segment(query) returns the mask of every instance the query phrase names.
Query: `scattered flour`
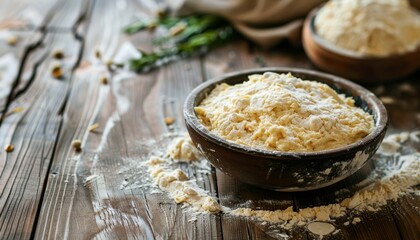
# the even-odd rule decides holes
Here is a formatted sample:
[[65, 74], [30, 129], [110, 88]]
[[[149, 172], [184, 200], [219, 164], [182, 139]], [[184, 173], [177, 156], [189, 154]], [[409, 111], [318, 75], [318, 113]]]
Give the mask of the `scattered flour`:
[[[265, 225], [270, 223], [285, 229], [290, 229], [297, 226], [306, 226], [308, 230], [321, 237], [333, 233], [335, 229], [334, 225], [327, 223], [341, 217], [348, 217], [367, 211], [377, 211], [390, 200], [395, 200], [400, 196], [409, 193], [418, 194], [419, 191], [412, 188], [420, 183], [420, 152], [404, 154], [400, 151], [402, 143], [410, 139], [411, 134], [401, 133], [388, 136], [384, 141], [384, 145], [390, 144], [398, 147], [385, 151], [383, 145], [378, 153], [379, 157], [374, 159], [377, 166], [372, 174], [368, 178], [370, 182], [361, 185], [362, 188], [357, 191], [350, 197], [332, 204], [301, 209], [294, 211], [292, 206], [282, 210], [269, 211], [265, 210], [255, 210], [248, 208], [237, 208], [232, 210], [220, 205], [216, 199], [197, 185], [193, 177], [188, 177], [184, 171], [178, 168], [174, 168], [174, 163], [179, 161], [181, 155], [176, 154], [171, 157], [156, 157], [152, 156], [146, 163], [151, 178], [159, 188], [167, 192], [170, 197], [177, 203], [184, 203], [199, 213], [203, 212], [214, 213], [221, 212], [235, 216], [250, 217], [260, 221]], [[181, 146], [180, 142], [185, 143], [189, 141], [188, 137], [175, 138], [170, 146]], [[343, 223], [346, 227], [350, 224], [356, 224], [362, 221], [361, 217], [352, 217]], [[388, 163], [385, 159], [389, 158], [390, 153], [398, 163]], [[87, 177], [86, 182], [93, 181], [96, 176]], [[201, 160], [191, 160], [186, 163], [193, 164]], [[193, 216], [190, 221], [197, 221]], [[172, 150], [171, 152], [180, 152]]]
[[353, 143], [369, 134], [373, 128], [374, 124], [372, 116], [360, 108], [354, 106], [354, 99], [338, 93], [327, 85], [319, 82], [303, 80], [288, 74], [280, 74], [268, 72], [261, 75], [256, 74], [249, 76], [249, 81], [234, 85], [223, 83], [216, 86], [212, 91], [194, 110], [201, 121], [208, 129], [222, 138], [243, 145], [255, 148], [289, 152], [312, 152], [337, 148]]
[[[301, 209], [297, 212], [293, 211], [291, 206], [284, 210], [270, 211], [258, 210], [254, 210], [247, 208], [240, 208], [232, 210], [228, 213], [239, 216], [244, 216], [253, 217], [263, 221], [274, 222], [285, 222], [284, 227], [290, 227], [300, 222], [309, 222], [314, 220], [319, 221], [326, 221], [343, 216], [350, 210], [355, 210], [359, 212], [368, 211], [375, 211], [385, 204], [390, 200], [395, 200], [400, 196], [413, 191], [411, 187], [420, 184], [420, 153], [416, 153], [406, 155], [398, 156], [399, 166], [396, 168], [391, 168], [387, 169], [379, 168], [379, 171], [385, 171], [383, 177], [376, 179], [370, 184], [357, 192], [351, 197], [345, 199], [338, 203], [317, 207]], [[393, 134], [386, 138], [384, 142], [400, 144], [408, 139], [409, 133]], [[356, 223], [362, 220], [359, 218], [354, 218], [352, 222]], [[400, 154], [395, 151], [394, 154]], [[380, 158], [378, 161], [384, 160]]]
[[175, 160], [182, 161], [193, 161], [197, 160], [201, 157], [201, 153], [198, 150], [194, 145], [188, 135], [186, 135], [188, 136], [175, 138], [170, 145], [168, 149], [167, 155], [171, 158]]
[[414, 142], [420, 142], [420, 137], [419, 139], [420, 135], [420, 131], [416, 131], [411, 133], [410, 134], [410, 139]]
[[387, 155], [392, 155], [396, 153], [401, 147], [401, 144], [405, 142], [409, 139], [410, 136], [413, 136], [413, 133], [410, 134], [406, 132], [402, 132], [404, 133], [397, 134], [393, 134], [384, 139], [380, 147], [379, 152], [380, 152]]
[[161, 189], [167, 191], [171, 198], [177, 203], [187, 203], [197, 210], [207, 212], [220, 212], [222, 208], [215, 199], [210, 196], [193, 181], [189, 179], [184, 171], [180, 169], [175, 169], [169, 168], [170, 160], [160, 157], [152, 156], [147, 163], [151, 177]]
[[233, 215], [240, 216], [253, 217], [259, 220], [274, 223], [283, 223], [282, 227], [288, 229], [296, 225], [303, 225], [314, 220], [319, 221], [329, 221], [333, 218], [336, 218], [344, 216], [346, 211], [345, 207], [344, 207], [339, 204], [330, 204], [330, 205], [307, 208], [301, 209], [298, 211], [293, 211], [293, 207], [291, 206], [284, 210], [269, 211], [265, 210], [253, 210], [249, 208], [238, 208], [227, 212]]
[[412, 51], [420, 46], [420, 14], [412, 9], [407, 0], [331, 0], [322, 7], [315, 18], [315, 25], [317, 33], [323, 38], [340, 48], [364, 55], [379, 56], [385, 56]]

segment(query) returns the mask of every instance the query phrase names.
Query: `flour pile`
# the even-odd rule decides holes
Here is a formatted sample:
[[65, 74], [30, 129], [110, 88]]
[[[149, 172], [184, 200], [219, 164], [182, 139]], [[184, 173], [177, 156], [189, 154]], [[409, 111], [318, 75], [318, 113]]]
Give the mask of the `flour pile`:
[[382, 57], [385, 56], [413, 51], [420, 45], [420, 14], [413, 9], [411, 9], [407, 0], [331, 0], [322, 7], [315, 18], [315, 27], [318, 34], [329, 42], [343, 49], [349, 50], [363, 55], [378, 56]]
[[374, 124], [372, 116], [354, 105], [354, 99], [338, 93], [327, 85], [319, 82], [303, 80], [290, 74], [280, 74], [268, 72], [261, 75], [257, 74], [249, 76], [249, 81], [234, 85], [223, 83], [216, 86], [212, 92], [194, 109], [200, 120], [208, 129], [222, 138], [233, 142], [255, 148], [286, 152], [313, 152], [346, 146], [363, 138], [372, 131]]

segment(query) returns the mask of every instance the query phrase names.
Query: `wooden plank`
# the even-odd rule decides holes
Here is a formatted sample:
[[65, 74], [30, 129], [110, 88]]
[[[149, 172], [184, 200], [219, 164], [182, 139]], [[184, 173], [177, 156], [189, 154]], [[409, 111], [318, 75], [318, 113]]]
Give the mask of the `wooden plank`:
[[[280, 53], [265, 53], [253, 47], [248, 43], [244, 41], [238, 41], [220, 48], [216, 49], [205, 56], [203, 65], [207, 79], [229, 72], [249, 68], [277, 66], [292, 66], [295, 58], [301, 58], [301, 55], [294, 55], [290, 52]], [[274, 192], [260, 189], [242, 183], [218, 171], [217, 172], [217, 183], [219, 199], [222, 205], [233, 209], [240, 207], [250, 207], [254, 209], [264, 209], [268, 210], [283, 209], [293, 205], [293, 194]], [[264, 224], [253, 220], [223, 215], [221, 220], [222, 224], [223, 237], [226, 239], [260, 239], [283, 238], [286, 236], [292, 236], [296, 239], [306, 239], [306, 236], [293, 235], [293, 231], [287, 231], [270, 224]], [[302, 61], [302, 65], [307, 65], [307, 61]]]
[[0, 29], [25, 30], [33, 30], [38, 27], [43, 26], [43, 24], [49, 16], [49, 12], [54, 8], [56, 1], [46, 0], [40, 0], [35, 2], [30, 0], [18, 0], [14, 1], [0, 1]]
[[[81, 13], [83, 1], [58, 1], [42, 0], [35, 3], [32, 1], [20, 0], [18, 1], [2, 1], [0, 4], [0, 35], [0, 74], [2, 87], [0, 93], [0, 111], [2, 113], [8, 110], [8, 114], [12, 113], [14, 109], [5, 109], [6, 105], [16, 98], [30, 86], [35, 76], [39, 63], [45, 55], [37, 53], [39, 47], [47, 30], [71, 33], [72, 27]], [[16, 44], [10, 44], [11, 39], [15, 39]], [[50, 49], [53, 51], [59, 49]], [[29, 56], [32, 59], [28, 60]]]
[[[107, 71], [103, 62], [113, 58], [126, 41], [130, 40], [143, 49], [150, 49], [150, 36], [146, 33], [128, 38], [120, 33], [122, 27], [133, 20], [135, 16], [141, 12], [141, 6], [132, 1], [125, 6], [120, 6], [114, 1], [97, 1], [92, 8], [92, 16], [89, 22], [84, 22], [84, 26], [87, 30], [85, 50], [81, 66], [76, 70], [69, 100], [64, 112], [64, 121], [46, 190], [36, 235], [39, 239], [64, 238], [76, 239], [95, 238], [102, 239], [106, 238], [137, 239], [151, 238], [166, 239], [212, 239], [221, 237], [218, 216], [199, 215], [196, 222], [188, 222], [192, 217], [191, 213], [186, 212], [163, 193], [151, 193], [145, 188], [123, 189], [119, 188], [125, 179], [131, 181], [142, 180], [145, 169], [134, 175], [126, 171], [119, 175], [118, 170], [125, 166], [136, 166], [136, 162], [145, 160], [159, 143], [150, 146], [150, 141], [157, 140], [169, 132], [185, 131], [182, 119], [182, 109], [183, 101], [189, 91], [203, 80], [199, 59], [182, 60], [149, 74], [137, 75], [121, 71], [112, 73]], [[201, 174], [194, 168], [188, 168], [187, 172], [204, 179], [198, 184], [215, 194], [215, 185], [212, 175]], [[83, 150], [80, 154], [73, 151], [71, 145], [72, 139], [83, 139]], [[163, 121], [166, 116], [176, 117], [174, 128], [168, 128]], [[100, 127], [98, 132], [92, 133], [87, 130], [92, 123], [99, 123]], [[101, 85], [100, 80], [101, 76], [109, 77], [109, 85]], [[94, 54], [98, 48], [101, 53], [101, 60], [95, 59]], [[85, 183], [86, 179], [92, 175], [94, 180]]]
[[[418, 71], [417, 73], [405, 79], [382, 86], [370, 87], [378, 96], [382, 98], [387, 108], [391, 123], [391, 126], [388, 133], [393, 133], [403, 131], [414, 131], [420, 129], [420, 106], [418, 98], [418, 94], [420, 91], [420, 82], [419, 84], [420, 75]], [[420, 196], [416, 195], [401, 196], [396, 202], [390, 202], [387, 207], [389, 212], [392, 214], [393, 219], [397, 226], [402, 239], [419, 239], [420, 233], [420, 213], [419, 209], [420, 203]], [[415, 141], [410, 140], [403, 145], [408, 145], [410, 149], [420, 151], [420, 143]]]
[[404, 196], [400, 198], [395, 202], [392, 202], [389, 206], [390, 210], [392, 213], [395, 221], [398, 227], [402, 239], [418, 239], [420, 235], [420, 212], [419, 208], [420, 204], [420, 198], [417, 196]]
[[[18, 32], [24, 36], [28, 36], [28, 40], [24, 39], [16, 49], [15, 54], [19, 55], [19, 71], [14, 79], [15, 91], [8, 96], [14, 101], [7, 103], [6, 109], [23, 108], [22, 112], [16, 113], [4, 119], [0, 129], [0, 145], [13, 144], [15, 149], [11, 154], [1, 151], [0, 156], [1, 173], [0, 178], [1, 187], [0, 198], [0, 234], [3, 239], [27, 239], [33, 235], [46, 181], [47, 173], [56, 143], [56, 138], [61, 125], [61, 109], [66, 100], [67, 93], [70, 82], [71, 69], [77, 61], [80, 46], [72, 34], [48, 34], [43, 31]], [[51, 68], [55, 61], [51, 56], [52, 49], [59, 48], [63, 49], [70, 45], [74, 46], [66, 51], [67, 58], [61, 61], [64, 71], [64, 76], [60, 79], [56, 79], [51, 76]], [[53, 7], [50, 1], [48, 6], [40, 2], [41, 11], [40, 18], [41, 26], [48, 23], [52, 15], [46, 12]], [[21, 16], [31, 13], [33, 5], [16, 4], [16, 11], [10, 11]]]
[[[0, 181], [2, 186], [0, 196], [0, 235], [7, 239], [30, 238], [38, 212], [39, 203], [42, 198], [45, 181], [56, 141], [56, 137], [60, 128], [61, 118], [59, 114], [64, 103], [68, 88], [70, 84], [68, 68], [65, 68], [66, 74], [62, 80], [51, 78], [51, 58], [47, 57], [40, 67], [39, 72], [32, 85], [24, 94], [11, 104], [11, 108], [23, 107], [24, 111], [13, 115], [3, 121], [0, 131], [2, 147], [9, 143], [14, 145], [15, 151], [11, 153], [1, 152], [0, 161], [2, 171]], [[52, 47], [61, 45], [66, 42], [74, 45], [73, 52], [68, 53], [69, 58], [63, 62], [71, 68], [76, 59], [78, 46], [72, 35], [53, 35], [46, 35], [43, 51], [47, 54]]]
[[56, 0], [55, 4], [51, 14], [51, 19], [45, 27], [48, 31], [61, 32], [67, 32], [72, 29], [77, 21], [84, 11], [88, 4], [90, 4], [92, 0], [83, 1], [79, 0], [70, 1], [62, 0]]
[[[31, 56], [32, 59], [27, 64], [23, 64], [24, 59], [31, 50], [32, 46], [36, 46], [40, 42], [43, 35], [41, 31], [36, 30], [34, 26], [40, 26], [48, 20], [48, 11], [53, 8], [54, 4], [50, 1], [42, 0], [35, 4], [31, 1], [23, 0], [17, 1], [1, 1], [0, 4], [0, 82], [0, 111], [3, 113], [7, 98], [16, 81], [20, 82], [15, 86], [15, 91], [24, 88], [33, 74], [37, 60], [32, 60], [35, 56]], [[20, 69], [22, 65], [24, 68]]]
[[[28, 82], [30, 78], [33, 74], [34, 64], [38, 61], [34, 60], [26, 65], [25, 64], [25, 69], [22, 69], [19, 75], [19, 70], [22, 61], [29, 46], [33, 45], [40, 41], [42, 35], [40, 32], [24, 31], [7, 31], [7, 34], [3, 35], [4, 37], [0, 42], [0, 109], [1, 113], [3, 113], [7, 97], [8, 97], [17, 78], [19, 78], [19, 84], [16, 89], [22, 88]], [[7, 38], [17, 37], [18, 40], [16, 45], [11, 45], [7, 42]], [[31, 56], [32, 60], [35, 57]]]

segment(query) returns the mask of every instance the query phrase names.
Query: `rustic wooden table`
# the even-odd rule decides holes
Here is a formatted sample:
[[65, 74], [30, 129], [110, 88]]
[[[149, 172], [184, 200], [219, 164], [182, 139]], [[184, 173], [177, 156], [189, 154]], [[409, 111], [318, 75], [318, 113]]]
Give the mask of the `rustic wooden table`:
[[[50, 0], [0, 1], [0, 80], [13, 82], [11, 90], [2, 85], [0, 145], [14, 144], [15, 150], [9, 154], [2, 150], [0, 154], [0, 239], [7, 239], [92, 239], [142, 239], [146, 238], [173, 239], [271, 239], [284, 232], [292, 239], [311, 239], [316, 237], [304, 228], [293, 230], [271, 229], [256, 221], [224, 215], [199, 215], [196, 222], [188, 222], [189, 216], [164, 193], [150, 194], [141, 188], [119, 189], [126, 177], [118, 170], [130, 162], [145, 158], [150, 150], [145, 143], [158, 139], [166, 133], [185, 131], [182, 115], [183, 102], [188, 92], [203, 81], [223, 73], [248, 68], [267, 66], [287, 66], [313, 69], [302, 50], [283, 45], [270, 52], [261, 51], [245, 40], [239, 40], [210, 52], [205, 56], [176, 61], [148, 74], [110, 73], [103, 62], [115, 58], [119, 49], [126, 47], [128, 41], [145, 50], [151, 49], [151, 33], [141, 33], [129, 37], [121, 33], [121, 27], [146, 14], [144, 3], [126, 0], [55, 1]], [[349, 180], [327, 189], [305, 193], [274, 193], [245, 185], [213, 169], [209, 176], [189, 168], [189, 174], [203, 177], [199, 185], [218, 197], [222, 204], [229, 207], [238, 207], [246, 201], [250, 207], [271, 210], [293, 205], [296, 209], [328, 203], [335, 200], [334, 189], [351, 184]], [[364, 215], [362, 224], [339, 225], [340, 233], [323, 239], [420, 239], [420, 196], [407, 195], [377, 211]], [[385, 85], [368, 86], [378, 95], [384, 97], [391, 121], [390, 133], [420, 128], [420, 76], [418, 72], [409, 78]], [[66, 57], [62, 60], [64, 75], [60, 80], [51, 77], [51, 68], [56, 61], [51, 54], [57, 49], [62, 49]], [[83, 152], [77, 153], [71, 148], [73, 139], [83, 139]], [[94, 174], [99, 176], [93, 186], [84, 186], [85, 179]], [[175, 117], [175, 123], [169, 128], [164, 122], [164, 117]], [[14, 47], [6, 43], [10, 36], [19, 36]], [[100, 128], [95, 132], [88, 132], [88, 126], [99, 122]], [[102, 52], [102, 62], [95, 58], [97, 48]], [[110, 81], [105, 85], [99, 80], [106, 75]]]

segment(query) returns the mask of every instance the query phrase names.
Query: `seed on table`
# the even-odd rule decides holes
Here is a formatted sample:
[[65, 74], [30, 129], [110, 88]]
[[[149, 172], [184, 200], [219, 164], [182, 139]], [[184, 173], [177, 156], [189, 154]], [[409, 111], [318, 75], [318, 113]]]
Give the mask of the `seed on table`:
[[172, 125], [174, 123], [176, 119], [173, 117], [166, 117], [164, 120], [164, 121], [166, 125]]
[[169, 34], [172, 36], [176, 36], [183, 32], [186, 29], [187, 25], [187, 24], [183, 22], [180, 22], [174, 26], [173, 27], [169, 29]]
[[99, 59], [101, 59], [101, 57], [102, 55], [100, 50], [98, 48], [95, 52], [95, 57]]
[[81, 146], [82, 144], [81, 140], [77, 139], [72, 141], [72, 146], [76, 151], [80, 151], [81, 150]]
[[108, 78], [106, 76], [102, 76], [100, 80], [102, 84], [107, 85], [108, 83]]
[[156, 28], [158, 25], [156, 21], [152, 21], [154, 22], [149, 22], [151, 23], [147, 24], [147, 28], [148, 30], [152, 30], [156, 29]]
[[63, 75], [64, 74], [62, 69], [60, 65], [57, 65], [53, 66], [53, 67], [51, 71], [52, 76], [55, 78], [57, 78], [57, 79], [62, 77]]
[[111, 71], [114, 70], [112, 68], [114, 64], [112, 60], [107, 60], [105, 63], [105, 64], [110, 72]]
[[16, 45], [18, 41], [18, 37], [16, 36], [10, 36], [7, 38], [7, 42], [10, 46], [14, 46]]
[[63, 59], [64, 57], [64, 52], [62, 50], [56, 49], [58, 50], [54, 50], [54, 53], [53, 51], [52, 56], [56, 59]]
[[92, 132], [99, 128], [100, 125], [98, 123], [94, 123], [96, 124], [91, 124], [93, 125], [89, 126], [88, 130], [91, 132]]
[[160, 18], [164, 17], [168, 14], [168, 10], [164, 8], [161, 8], [157, 10], [156, 15]]
[[11, 144], [7, 144], [5, 147], [5, 151], [9, 153], [9, 152], [13, 152], [14, 150], [14, 146]]
[[13, 109], [5, 114], [5, 117], [12, 115], [12, 114], [21, 112], [25, 109], [22, 107], [17, 107]]

